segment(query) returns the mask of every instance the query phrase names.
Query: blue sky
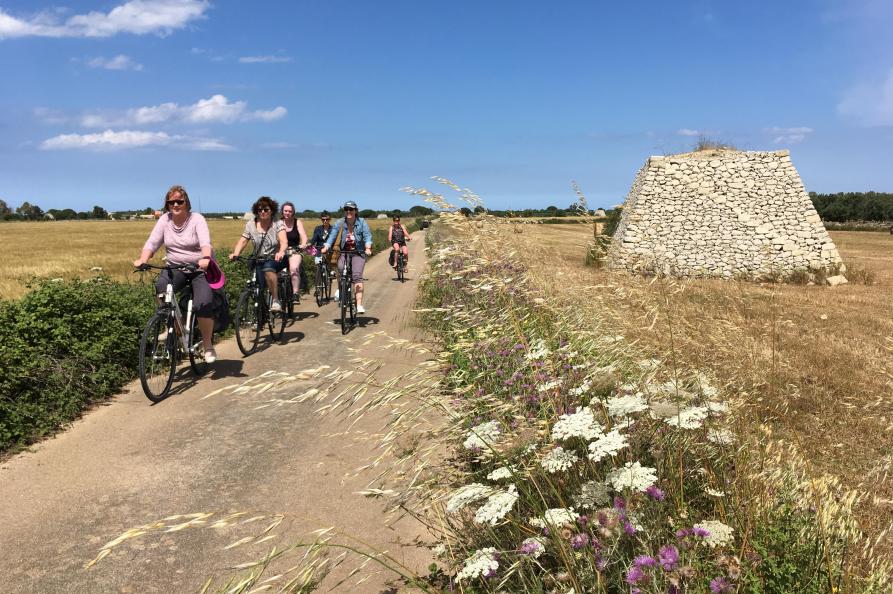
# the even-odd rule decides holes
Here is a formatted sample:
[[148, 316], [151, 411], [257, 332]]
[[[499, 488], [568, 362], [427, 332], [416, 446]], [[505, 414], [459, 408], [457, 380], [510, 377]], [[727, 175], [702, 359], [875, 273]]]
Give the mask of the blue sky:
[[331, 208], [350, 198], [369, 208], [403, 208], [418, 201], [398, 190], [404, 186], [434, 186], [430, 176], [443, 176], [475, 191], [493, 208], [564, 207], [575, 200], [570, 180], [576, 180], [594, 207], [621, 203], [637, 170], [648, 156], [689, 150], [700, 135], [755, 150], [789, 149], [809, 191], [893, 191], [893, 20], [893, 3], [888, 0], [830, 0], [735, 3], [716, 0], [624, 2], [492, 0], [271, 1], [199, 0], [0, 0], [0, 198], [15, 206], [26, 200], [45, 208], [88, 209], [97, 203], [110, 210], [160, 205], [165, 189], [175, 183], [187, 186], [195, 206], [204, 211], [243, 210], [260, 194], [294, 201], [299, 208]]

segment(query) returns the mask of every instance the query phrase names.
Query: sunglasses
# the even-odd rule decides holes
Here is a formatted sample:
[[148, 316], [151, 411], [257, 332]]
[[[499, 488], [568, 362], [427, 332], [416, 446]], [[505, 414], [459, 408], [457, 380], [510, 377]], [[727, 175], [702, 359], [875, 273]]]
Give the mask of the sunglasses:
[[357, 209], [348, 207], [343, 209], [346, 212], [353, 212]]
[[329, 217], [325, 217], [320, 220], [324, 221], [330, 221], [330, 218]]
[[260, 207], [262, 208], [258, 208], [258, 212], [271, 212], [271, 208], [267, 207]]
[[174, 206], [172, 205], [181, 206], [185, 204], [185, 200], [181, 199], [176, 199], [174, 200], [169, 200], [165, 203], [169, 206]]

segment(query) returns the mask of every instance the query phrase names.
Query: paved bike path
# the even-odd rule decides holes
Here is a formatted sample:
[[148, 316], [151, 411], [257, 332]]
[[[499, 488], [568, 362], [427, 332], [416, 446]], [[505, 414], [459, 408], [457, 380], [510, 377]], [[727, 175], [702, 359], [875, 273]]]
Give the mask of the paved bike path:
[[[424, 264], [424, 232], [416, 232], [409, 244], [411, 261], [406, 284], [397, 282], [384, 254], [367, 263], [366, 315], [360, 315], [361, 326], [342, 338], [334, 302], [319, 308], [309, 296], [298, 307], [299, 320], [287, 327], [284, 343], [272, 344], [243, 359], [232, 338], [217, 346], [219, 358], [208, 375], [194, 382], [187, 364], [178, 371], [171, 397], [154, 406], [143, 396], [138, 380], [106, 405], [96, 408], [59, 435], [0, 465], [0, 591], [25, 593], [99, 592], [195, 592], [211, 576], [227, 576], [234, 565], [259, 559], [275, 545], [294, 543], [314, 529], [333, 526], [422, 570], [430, 560], [424, 549], [404, 546], [422, 533], [419, 524], [403, 519], [393, 530], [385, 525], [381, 504], [357, 494], [375, 476], [375, 470], [354, 473], [374, 455], [366, 436], [381, 429], [382, 417], [366, 416], [350, 428], [344, 419], [316, 415], [312, 395], [340, 373], [356, 369], [356, 357], [373, 360], [378, 381], [403, 373], [432, 357], [421, 350], [395, 347], [391, 338], [417, 339], [409, 321], [420, 269]], [[357, 586], [357, 575], [335, 591], [384, 592], [391, 575], [377, 574]], [[107, 543], [138, 528], [89, 569], [83, 568]], [[328, 585], [357, 564], [349, 562], [334, 571]], [[345, 386], [367, 379], [357, 373], [339, 384]], [[286, 566], [296, 565], [298, 556], [291, 556]]]

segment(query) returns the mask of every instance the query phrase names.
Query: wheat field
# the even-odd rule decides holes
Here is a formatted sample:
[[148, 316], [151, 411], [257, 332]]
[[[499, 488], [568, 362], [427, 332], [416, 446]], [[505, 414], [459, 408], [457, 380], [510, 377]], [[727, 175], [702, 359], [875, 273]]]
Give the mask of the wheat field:
[[[53, 221], [0, 223], [0, 248], [7, 258], [0, 266], [0, 298], [11, 299], [19, 297], [26, 292], [28, 283], [35, 278], [87, 278], [101, 274], [117, 280], [133, 281], [132, 266], [155, 223], [152, 219], [133, 221]], [[232, 249], [244, 228], [244, 221], [238, 220], [208, 219], [211, 237], [215, 249]], [[372, 229], [388, 227], [390, 220], [367, 220]], [[316, 219], [303, 220], [308, 236], [320, 222]], [[158, 253], [152, 261], [159, 264], [162, 253]]]

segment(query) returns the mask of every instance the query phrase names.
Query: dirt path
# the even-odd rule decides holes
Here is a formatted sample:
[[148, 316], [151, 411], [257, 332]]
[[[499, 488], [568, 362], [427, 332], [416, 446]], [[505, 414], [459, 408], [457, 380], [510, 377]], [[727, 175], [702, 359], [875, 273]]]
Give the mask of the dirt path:
[[[274, 544], [295, 543], [312, 530], [330, 526], [360, 538], [421, 570], [429, 560], [424, 550], [400, 546], [421, 534], [419, 526], [404, 519], [394, 530], [385, 526], [381, 505], [357, 494], [374, 474], [354, 474], [372, 455], [366, 435], [380, 429], [380, 419], [365, 418], [347, 432], [346, 421], [314, 415], [315, 403], [299, 399], [340, 370], [354, 370], [357, 355], [378, 360], [377, 380], [407, 371], [430, 356], [416, 351], [383, 347], [394, 337], [415, 338], [408, 321], [424, 253], [424, 232], [418, 232], [410, 244], [411, 266], [406, 284], [396, 282], [383, 254], [371, 260], [367, 267], [367, 311], [357, 327], [344, 339], [335, 323], [338, 312], [335, 303], [320, 308], [307, 297], [299, 307], [301, 318], [286, 329], [285, 344], [274, 344], [244, 359], [231, 339], [217, 348], [220, 358], [209, 375], [194, 383], [187, 366], [175, 379], [175, 395], [152, 407], [136, 382], [108, 405], [95, 409], [63, 433], [0, 466], [0, 589], [4, 592], [195, 592], [210, 576], [226, 576], [233, 565], [261, 558]], [[160, 521], [164, 523], [119, 544], [92, 568], [83, 569], [104, 545], [128, 530]], [[392, 575], [379, 574], [357, 586], [356, 576], [336, 591], [382, 592]], [[276, 380], [282, 384], [279, 391], [262, 389]], [[356, 373], [341, 384], [366, 378]], [[183, 514], [207, 514], [211, 516], [171, 517]], [[332, 574], [347, 574], [347, 564]]]

